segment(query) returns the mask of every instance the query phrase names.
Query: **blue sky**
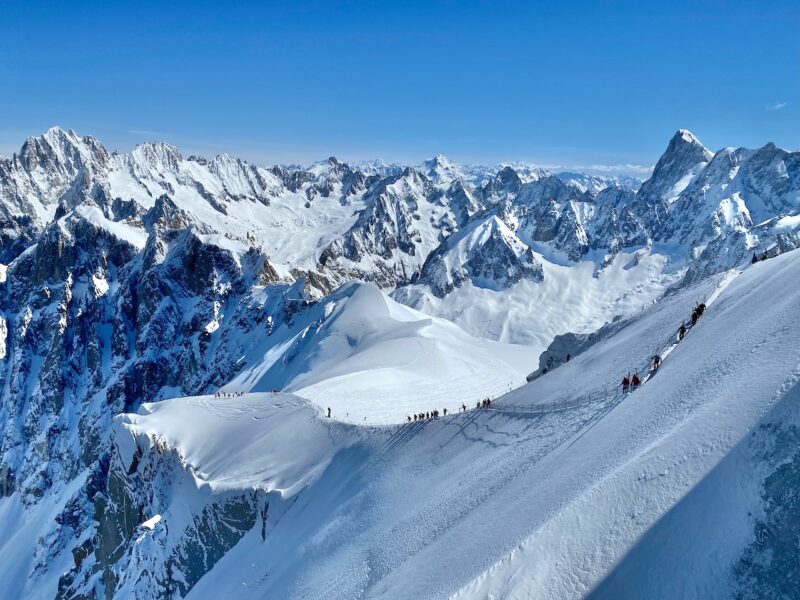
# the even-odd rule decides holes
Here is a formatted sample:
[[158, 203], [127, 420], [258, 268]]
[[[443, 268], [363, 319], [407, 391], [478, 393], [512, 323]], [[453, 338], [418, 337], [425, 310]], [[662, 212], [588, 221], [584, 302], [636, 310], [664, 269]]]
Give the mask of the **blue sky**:
[[465, 162], [528, 160], [550, 165], [653, 164], [676, 129], [689, 128], [710, 148], [761, 145], [769, 140], [793, 150], [800, 146], [800, 4], [797, 0], [765, 2], [453, 2], [186, 2], [0, 2], [0, 152], [10, 154], [28, 137], [55, 124], [97, 137], [107, 146], [126, 151], [139, 142], [163, 138], [185, 151], [210, 155], [227, 152], [263, 163], [312, 161], [333, 154], [346, 159], [378, 158], [413, 163], [438, 152]]

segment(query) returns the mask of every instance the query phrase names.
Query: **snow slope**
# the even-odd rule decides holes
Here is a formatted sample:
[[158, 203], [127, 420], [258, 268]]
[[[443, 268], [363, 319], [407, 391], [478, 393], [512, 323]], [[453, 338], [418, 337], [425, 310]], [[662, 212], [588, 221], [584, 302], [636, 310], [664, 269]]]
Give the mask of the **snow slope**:
[[287, 332], [281, 340], [267, 339], [244, 358], [242, 371], [222, 390], [233, 392], [263, 392], [279, 389], [310, 399], [323, 410], [330, 406], [335, 419], [363, 423], [397, 423], [414, 413], [446, 408], [456, 410], [463, 401], [473, 405], [478, 399], [501, 394], [523, 383], [537, 356], [530, 348], [475, 338], [448, 321], [426, 315], [394, 301], [372, 284], [351, 283], [344, 286], [321, 301], [304, 315], [305, 321]]
[[632, 314], [653, 303], [673, 284], [679, 280], [684, 271], [667, 266], [669, 256], [660, 252], [620, 252], [601, 270], [592, 262], [582, 262], [568, 266], [534, 251], [535, 261], [541, 264], [544, 276], [540, 282], [524, 279], [501, 291], [468, 283], [454, 289], [440, 299], [425, 285], [405, 286], [392, 294], [395, 299], [424, 312], [454, 322], [473, 335], [506, 342], [529, 345], [536, 358], [543, 352], [555, 336], [569, 332], [585, 333], [594, 331], [618, 316]]
[[[512, 598], [719, 598], [768, 596], [773, 579], [794, 578], [800, 569], [796, 554], [783, 557], [781, 578], [763, 576], [777, 555], [770, 547], [748, 561], [761, 521], [772, 522], [790, 509], [792, 479], [778, 479], [789, 489], [773, 503], [764, 501], [787, 462], [800, 468], [797, 446], [780, 447], [780, 431], [800, 427], [797, 383], [800, 379], [800, 287], [800, 252], [792, 252], [749, 268], [737, 277], [719, 277], [670, 295], [567, 364], [495, 402], [496, 410], [477, 410], [439, 420], [387, 428], [352, 428], [317, 416], [322, 432], [341, 444], [326, 468], [309, 484], [263, 538], [256, 530], [246, 534], [192, 590], [188, 598]], [[259, 462], [249, 447], [232, 441], [259, 436], [260, 421], [240, 417], [233, 426], [198, 401], [174, 400], [161, 403], [156, 413], [126, 417], [130, 427], [169, 439], [171, 444], [193, 456], [196, 472], [214, 475], [213, 456], [189, 452], [195, 434], [177, 424], [218, 418], [204, 430], [211, 436], [216, 430], [233, 444], [224, 460], [247, 466], [239, 475], [242, 487], [273, 484], [274, 472], [259, 481]], [[724, 287], [695, 328], [671, 351], [657, 375], [640, 390], [622, 397], [613, 390], [622, 373], [642, 365], [652, 353], [670, 343], [678, 326], [699, 299], [715, 298], [718, 287]], [[528, 415], [505, 411], [502, 407], [592, 395], [602, 398], [575, 409]], [[268, 465], [279, 464], [278, 451], [294, 466], [296, 453], [315, 454], [303, 441], [269, 451]], [[245, 396], [238, 398], [243, 408], [270, 398]], [[284, 419], [276, 405], [270, 417]]]
[[[197, 480], [217, 491], [246, 486], [268, 488], [288, 497], [297, 493], [316, 479], [327, 467], [337, 450], [335, 443], [341, 444], [352, 441], [356, 436], [334, 438], [328, 435], [328, 429], [318, 418], [318, 413], [307, 401], [288, 394], [263, 393], [223, 397], [203, 396], [146, 404], [141, 407], [140, 414], [128, 415], [123, 426], [136, 433], [155, 434], [171, 447], [177, 448], [187, 464], [198, 466], [194, 474]], [[130, 438], [118, 436], [118, 450], [128, 463], [135, 449]], [[290, 457], [285, 450], [289, 447], [295, 448]], [[187, 417], [192, 424], [187, 432]]]

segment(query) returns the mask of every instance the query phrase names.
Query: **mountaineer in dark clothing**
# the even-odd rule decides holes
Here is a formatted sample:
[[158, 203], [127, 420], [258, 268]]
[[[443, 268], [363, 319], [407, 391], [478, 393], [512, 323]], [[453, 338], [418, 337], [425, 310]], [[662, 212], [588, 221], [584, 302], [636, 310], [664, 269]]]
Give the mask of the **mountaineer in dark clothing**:
[[635, 371], [631, 379], [631, 386], [634, 390], [635, 389], [639, 387], [641, 383], [637, 373]]
[[651, 367], [653, 371], [657, 371], [662, 361], [661, 357], [657, 354], [652, 357]]

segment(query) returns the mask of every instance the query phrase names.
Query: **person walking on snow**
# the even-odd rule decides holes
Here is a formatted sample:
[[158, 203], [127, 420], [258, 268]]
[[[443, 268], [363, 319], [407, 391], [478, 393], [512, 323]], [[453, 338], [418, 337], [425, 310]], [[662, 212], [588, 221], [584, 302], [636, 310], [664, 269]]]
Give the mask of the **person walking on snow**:
[[661, 357], [657, 354], [653, 356], [651, 365], [652, 369], [653, 372], [657, 371], [662, 361]]
[[624, 393], [628, 392], [630, 383], [629, 377], [627, 375], [623, 377], [621, 385], [623, 393]]
[[680, 342], [684, 337], [686, 333], [686, 327], [684, 323], [682, 323], [678, 331], [678, 338]]
[[327, 417], [330, 418], [331, 416], [331, 409], [329, 406], [327, 409]]
[[640, 380], [637, 372], [634, 372], [634, 373], [631, 379], [631, 385], [632, 389], [637, 389], [640, 385]]
[[751, 260], [751, 264], [754, 264], [758, 262], [758, 258], [754, 252]]

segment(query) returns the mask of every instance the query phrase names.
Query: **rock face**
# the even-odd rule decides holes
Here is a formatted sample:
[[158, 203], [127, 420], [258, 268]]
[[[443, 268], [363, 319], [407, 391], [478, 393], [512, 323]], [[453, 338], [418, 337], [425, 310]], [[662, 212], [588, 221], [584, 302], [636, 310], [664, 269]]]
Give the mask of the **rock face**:
[[449, 238], [427, 259], [418, 280], [429, 285], [436, 296], [443, 297], [467, 281], [471, 281], [473, 285], [495, 289], [503, 289], [525, 278], [537, 281], [543, 278], [542, 266], [529, 247], [525, 244], [496, 216], [490, 216], [485, 221], [475, 223]]
[[[92, 518], [96, 524], [96, 533], [73, 550], [74, 566], [59, 578], [57, 598], [181, 598], [248, 532], [258, 525], [265, 532], [269, 516], [269, 495], [261, 490], [214, 493], [207, 488], [197, 488], [190, 468], [176, 450], [168, 449], [162, 440], [137, 435], [132, 441], [123, 439], [121, 431], [117, 444], [133, 445], [133, 454], [125, 455], [118, 450], [110, 454], [105, 489], [91, 497]], [[194, 506], [188, 509], [176, 503], [175, 497], [192, 498]], [[170, 514], [168, 522], [161, 514]]]
[[[535, 285], [547, 279], [552, 260], [565, 270], [584, 260], [594, 262], [598, 270], [623, 249], [656, 253], [667, 247], [670, 260], [691, 282], [749, 260], [751, 253], [774, 253], [800, 247], [800, 153], [783, 151], [770, 144], [756, 150], [724, 149], [712, 155], [688, 132], [678, 131], [648, 181], [640, 185], [591, 185], [520, 167], [466, 168], [439, 156], [419, 168], [375, 164], [361, 169], [332, 158], [312, 166], [262, 168], [228, 156], [184, 158], [175, 147], [161, 143], [143, 144], [126, 155], [108, 151], [95, 139], [55, 129], [26, 141], [18, 154], [0, 160], [0, 495], [47, 524], [24, 554], [34, 556], [26, 573], [34, 584], [61, 568], [60, 598], [129, 597], [135, 577], [127, 565], [138, 564], [150, 595], [183, 595], [238, 537], [258, 524], [265, 499], [257, 494], [218, 497], [207, 511], [193, 513], [169, 542], [155, 535], [148, 549], [136, 546], [145, 523], [169, 495], [168, 478], [190, 481], [179, 456], [150, 457], [136, 467], [114, 461], [110, 434], [113, 417], [147, 402], [214, 390], [238, 373], [239, 359], [256, 346], [269, 349], [269, 335], [293, 322], [307, 306], [352, 278], [371, 281], [390, 291], [414, 282], [441, 299], [469, 284], [501, 293], [525, 279]], [[209, 551], [202, 559], [192, 527]], [[151, 552], [160, 562], [147, 565]]]

